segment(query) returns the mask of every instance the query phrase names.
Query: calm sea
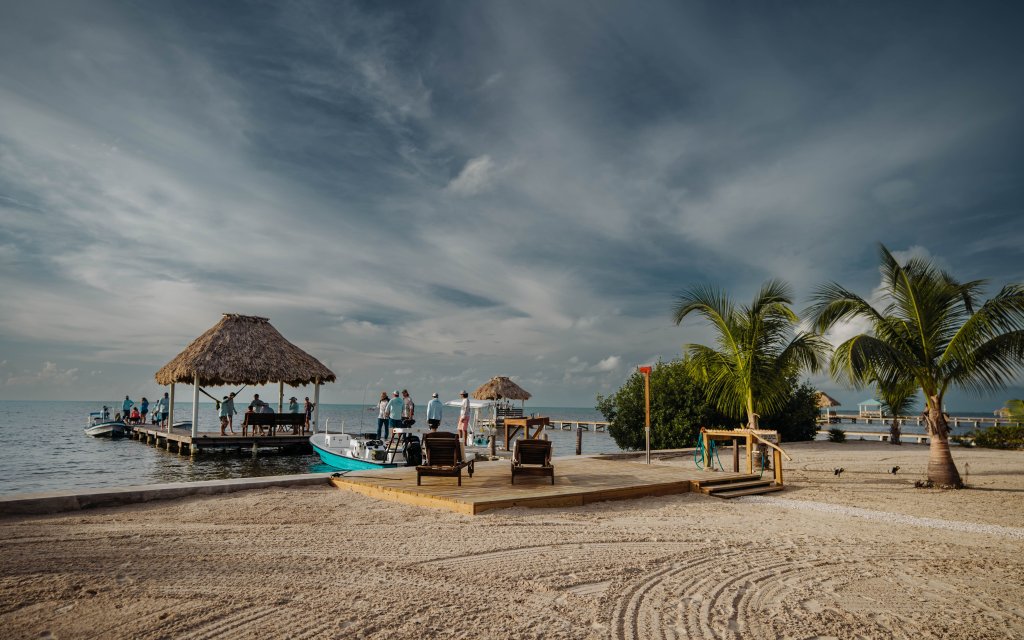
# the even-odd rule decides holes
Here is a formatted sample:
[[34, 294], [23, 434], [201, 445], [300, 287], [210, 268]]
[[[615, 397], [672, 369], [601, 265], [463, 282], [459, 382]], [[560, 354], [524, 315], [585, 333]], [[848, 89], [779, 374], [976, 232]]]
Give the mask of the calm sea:
[[[114, 441], [89, 437], [83, 433], [89, 412], [97, 411], [105, 404], [113, 408], [120, 406], [120, 402], [0, 401], [0, 495], [89, 488], [330, 471], [315, 454], [278, 454], [264, 451], [258, 456], [218, 453], [202, 454], [193, 459], [126, 438]], [[340, 429], [343, 420], [348, 432], [368, 432], [376, 429], [376, 410], [361, 410], [360, 405], [324, 404], [321, 408], [321, 423], [328, 419], [330, 430]], [[602, 420], [601, 414], [591, 408], [528, 407], [527, 412], [567, 420]], [[606, 433], [590, 432], [583, 434], [584, 453], [619, 451], [614, 442]], [[569, 431], [549, 430], [549, 438], [553, 441], [556, 455], [574, 454], [575, 434]], [[200, 429], [212, 431], [218, 427], [214, 405], [200, 403]], [[175, 420], [188, 420], [191, 416], [191, 403], [175, 403]], [[446, 408], [442, 429], [455, 431], [456, 408]]]

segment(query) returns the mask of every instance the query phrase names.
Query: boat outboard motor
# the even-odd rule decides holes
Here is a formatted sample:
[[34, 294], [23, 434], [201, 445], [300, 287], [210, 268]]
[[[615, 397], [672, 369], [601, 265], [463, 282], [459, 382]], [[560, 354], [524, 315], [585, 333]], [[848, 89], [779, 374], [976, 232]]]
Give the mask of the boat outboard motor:
[[404, 451], [404, 455], [406, 462], [406, 466], [417, 466], [422, 464], [423, 459], [421, 446], [417, 438], [407, 443]]

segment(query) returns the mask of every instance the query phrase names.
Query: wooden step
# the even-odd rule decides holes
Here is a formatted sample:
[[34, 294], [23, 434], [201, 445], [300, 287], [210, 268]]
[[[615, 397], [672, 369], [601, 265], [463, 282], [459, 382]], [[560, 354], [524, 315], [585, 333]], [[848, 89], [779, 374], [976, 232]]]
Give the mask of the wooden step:
[[783, 486], [772, 483], [766, 486], [718, 492], [708, 494], [714, 497], [727, 499], [751, 495], [757, 495], [784, 490]]
[[734, 482], [723, 484], [718, 484], [708, 487], [701, 487], [701, 491], [709, 495], [724, 491], [729, 491], [737, 489], [743, 489], [752, 488], [770, 485], [774, 483], [774, 479], [757, 479], [753, 480]]
[[701, 479], [695, 483], [701, 488], [708, 486], [713, 486], [737, 482], [753, 480], [759, 480], [761, 476], [758, 474], [744, 474], [740, 476], [719, 477], [719, 478], [712, 476], [707, 479]]

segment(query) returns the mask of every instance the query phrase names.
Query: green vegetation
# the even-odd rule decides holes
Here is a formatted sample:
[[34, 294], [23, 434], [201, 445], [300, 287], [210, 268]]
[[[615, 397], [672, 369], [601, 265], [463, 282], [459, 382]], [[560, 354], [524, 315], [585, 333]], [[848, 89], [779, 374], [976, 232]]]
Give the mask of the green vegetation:
[[975, 433], [974, 445], [980, 447], [999, 449], [1020, 449], [1024, 448], [1024, 426], [1014, 425], [999, 425], [980, 430]]
[[891, 417], [890, 430], [890, 444], [900, 445], [901, 428], [897, 416], [907, 416], [916, 410], [916, 398], [918, 389], [915, 380], [908, 378], [904, 378], [894, 382], [876, 381], [877, 396], [881, 404], [883, 415], [887, 414]]
[[837, 347], [831, 362], [831, 376], [859, 388], [880, 380], [884, 384], [896, 384], [908, 377], [913, 379], [925, 397], [927, 430], [931, 436], [928, 480], [937, 485], [959, 487], [963, 484], [949, 449], [949, 428], [943, 413], [943, 400], [950, 386], [978, 393], [1002, 389], [1024, 365], [1024, 284], [1005, 285], [996, 296], [980, 304], [979, 297], [984, 281], [958, 282], [930, 262], [914, 257], [902, 265], [884, 246], [880, 246], [884, 307], [878, 309], [865, 299], [833, 282], [818, 288], [809, 315], [816, 329], [822, 333], [845, 321], [860, 319], [871, 322], [872, 332], [854, 336]]
[[[696, 445], [700, 427], [732, 428], [743, 425], [718, 411], [708, 395], [706, 385], [690, 374], [691, 363], [684, 358], [667, 363], [659, 362], [651, 369], [651, 449], [662, 449], [691, 447]], [[596, 407], [609, 423], [609, 433], [622, 449], [641, 450], [645, 447], [644, 424], [645, 411], [643, 375], [636, 371], [626, 381], [620, 389], [610, 396], [598, 396]], [[794, 375], [786, 380], [787, 390], [781, 409], [775, 414], [762, 418], [764, 427], [778, 430], [784, 442], [813, 439], [817, 432], [815, 420], [817, 409], [814, 389], [808, 383], [798, 384]]]
[[756, 430], [759, 417], [784, 411], [792, 391], [794, 378], [804, 369], [814, 372], [822, 368], [829, 346], [817, 333], [796, 332], [799, 319], [791, 309], [792, 297], [788, 285], [778, 280], [770, 280], [764, 284], [749, 306], [736, 307], [725, 292], [709, 287], [694, 287], [677, 296], [673, 319], [678, 326], [692, 312], [704, 317], [717, 334], [717, 348], [694, 344], [684, 345], [690, 374], [704, 386], [705, 396], [721, 413], [737, 420], [745, 417], [747, 426]]
[[835, 443], [842, 443], [846, 441], [846, 432], [839, 428], [830, 428], [828, 432], [828, 441]]

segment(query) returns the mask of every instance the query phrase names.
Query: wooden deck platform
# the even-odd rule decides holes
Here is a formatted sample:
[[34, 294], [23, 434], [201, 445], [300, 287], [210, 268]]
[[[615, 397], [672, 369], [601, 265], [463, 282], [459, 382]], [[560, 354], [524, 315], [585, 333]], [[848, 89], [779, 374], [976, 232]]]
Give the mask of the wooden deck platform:
[[521, 478], [512, 486], [509, 461], [477, 462], [474, 477], [470, 478], [464, 473], [461, 487], [457, 485], [456, 479], [424, 477], [422, 486], [417, 486], [415, 468], [405, 468], [348, 472], [331, 480], [333, 486], [379, 499], [413, 505], [445, 509], [460, 513], [472, 515], [495, 509], [515, 507], [555, 507], [578, 506], [595, 502], [684, 493], [697, 490], [699, 483], [712, 477], [739, 481], [751, 479], [750, 475], [739, 473], [706, 472], [695, 469], [602, 459], [595, 457], [564, 457], [555, 459], [555, 484], [551, 486], [549, 478]]
[[180, 454], [188, 453], [194, 455], [210, 449], [242, 449], [248, 451], [257, 451], [261, 448], [309, 447], [309, 435], [278, 434], [273, 436], [233, 435], [221, 436], [219, 432], [200, 432], [193, 438], [189, 429], [174, 428], [170, 431], [150, 425], [139, 425], [134, 427], [129, 437], [171, 450], [175, 450]]

